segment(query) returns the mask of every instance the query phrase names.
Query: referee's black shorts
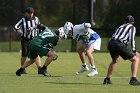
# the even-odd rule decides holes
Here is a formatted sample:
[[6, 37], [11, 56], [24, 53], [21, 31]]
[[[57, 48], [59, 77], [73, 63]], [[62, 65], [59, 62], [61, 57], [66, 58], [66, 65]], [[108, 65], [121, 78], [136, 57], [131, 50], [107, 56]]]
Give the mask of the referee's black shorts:
[[113, 60], [115, 60], [116, 56], [120, 56], [125, 60], [130, 59], [135, 56], [135, 52], [134, 54], [133, 51], [128, 48], [127, 47], [125, 44], [120, 42], [121, 41], [115, 40], [110, 40], [108, 45], [108, 49]]
[[27, 57], [29, 51], [29, 47], [30, 41], [31, 40], [21, 39], [21, 47], [22, 51], [21, 56], [23, 57]]

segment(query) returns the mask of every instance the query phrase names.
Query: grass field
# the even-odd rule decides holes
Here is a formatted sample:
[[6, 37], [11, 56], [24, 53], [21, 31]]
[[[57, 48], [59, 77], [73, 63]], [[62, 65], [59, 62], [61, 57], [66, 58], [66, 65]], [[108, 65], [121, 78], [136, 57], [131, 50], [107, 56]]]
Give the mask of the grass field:
[[[58, 53], [59, 59], [53, 62], [52, 63], [48, 68], [48, 72], [53, 76], [51, 77], [46, 77], [37, 74], [37, 69], [35, 65], [35, 64], [27, 68], [27, 72], [29, 73], [20, 77], [15, 75], [15, 71], [19, 68], [20, 53], [18, 52], [0, 52], [0, 64], [1, 62], [0, 69], [0, 93], [139, 93], [140, 91], [140, 86], [131, 86], [128, 84], [130, 77], [130, 62], [121, 60], [122, 62], [119, 64], [114, 73], [112, 79], [113, 84], [111, 85], [103, 85], [103, 80], [106, 75], [107, 69], [111, 59], [108, 53], [95, 53], [94, 55], [96, 66], [98, 69], [99, 74], [93, 77], [86, 77], [86, 76], [89, 72], [89, 71], [75, 76], [75, 72], [79, 70], [81, 66], [81, 64], [78, 56], [77, 53], [65, 53], [60, 52]], [[138, 80], [140, 80], [140, 70], [139, 68], [138, 75]], [[41, 60], [43, 64], [44, 63], [45, 57], [44, 56]]]

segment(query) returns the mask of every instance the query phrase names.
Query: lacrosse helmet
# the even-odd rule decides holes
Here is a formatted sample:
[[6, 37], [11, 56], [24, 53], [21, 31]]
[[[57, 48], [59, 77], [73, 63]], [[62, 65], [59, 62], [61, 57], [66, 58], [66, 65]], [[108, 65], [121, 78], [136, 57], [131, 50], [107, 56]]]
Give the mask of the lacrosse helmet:
[[73, 27], [73, 24], [70, 22], [66, 22], [64, 25], [64, 31], [66, 35], [70, 32], [68, 31], [72, 31]]
[[61, 26], [58, 30], [59, 34], [59, 38], [62, 39], [62, 38], [66, 39], [67, 37], [67, 36], [64, 31], [64, 28], [62, 27]]

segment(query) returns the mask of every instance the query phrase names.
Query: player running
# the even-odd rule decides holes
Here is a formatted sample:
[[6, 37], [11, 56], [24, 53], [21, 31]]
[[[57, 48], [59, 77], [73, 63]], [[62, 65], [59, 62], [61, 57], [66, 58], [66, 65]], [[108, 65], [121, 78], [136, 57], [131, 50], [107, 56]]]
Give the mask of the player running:
[[90, 64], [91, 72], [88, 74], [86, 75], [89, 77], [93, 76], [97, 74], [98, 74], [97, 67], [96, 69], [94, 59], [92, 54], [94, 51], [95, 50], [100, 50], [101, 43], [101, 39], [99, 35], [93, 30], [89, 27], [91, 27], [91, 24], [89, 23], [84, 23], [72, 26], [74, 25], [70, 22], [66, 22], [64, 26], [64, 30], [65, 34], [68, 34], [66, 35], [70, 34], [71, 37], [76, 40], [81, 42], [81, 46], [80, 47], [79, 46], [77, 50], [82, 63], [82, 67], [81, 67], [80, 71], [76, 72], [76, 74], [78, 74], [86, 71], [89, 70], [89, 69], [86, 63], [85, 56], [85, 51], [88, 58]]
[[28, 56], [30, 59], [30, 60], [26, 62], [22, 67], [21, 65], [21, 68], [16, 71], [16, 75], [19, 76], [21, 76], [21, 72], [27, 67], [34, 63], [36, 58], [36, 57], [41, 56], [39, 57], [47, 56], [47, 58], [42, 68], [40, 66], [39, 71], [39, 72], [45, 76], [50, 76], [52, 75], [48, 74], [46, 68], [47, 70], [47, 67], [52, 61], [57, 59], [57, 55], [52, 51], [50, 49], [57, 45], [57, 42], [62, 38], [66, 38], [66, 36], [62, 28], [59, 28], [57, 32], [56, 30], [56, 33], [55, 33], [48, 28], [42, 25], [40, 25], [39, 28], [42, 29], [42, 32], [37, 36], [32, 39], [29, 45], [29, 51]]

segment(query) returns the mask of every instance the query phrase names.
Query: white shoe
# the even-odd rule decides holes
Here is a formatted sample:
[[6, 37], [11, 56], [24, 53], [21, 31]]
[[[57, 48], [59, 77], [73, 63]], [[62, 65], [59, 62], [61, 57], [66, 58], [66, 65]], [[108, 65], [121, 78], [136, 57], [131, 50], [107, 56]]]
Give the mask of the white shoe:
[[80, 70], [81, 71], [76, 72], [76, 74], [82, 73], [89, 70], [90, 69], [86, 66], [84, 67], [82, 66]]
[[92, 70], [87, 76], [90, 77], [98, 74], [98, 71], [93, 69]]

